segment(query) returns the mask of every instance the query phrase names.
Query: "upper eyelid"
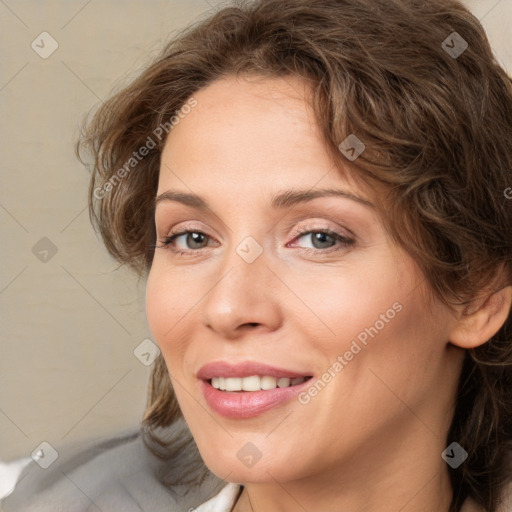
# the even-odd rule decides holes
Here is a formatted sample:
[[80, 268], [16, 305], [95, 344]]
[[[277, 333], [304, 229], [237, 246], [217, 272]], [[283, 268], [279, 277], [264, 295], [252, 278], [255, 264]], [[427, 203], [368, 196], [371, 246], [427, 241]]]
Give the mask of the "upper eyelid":
[[337, 228], [333, 228], [328, 226], [315, 226], [307, 227], [303, 226], [305, 227], [300, 227], [295, 230], [295, 232], [294, 236], [296, 237], [299, 235], [305, 234], [309, 234], [315, 232], [330, 232], [338, 234], [341, 236], [345, 236], [337, 231], [341, 231]]
[[[339, 231], [346, 231], [349, 236], [355, 237], [351, 230], [345, 227], [332, 227], [327, 225], [317, 226], [311, 225], [313, 226], [300, 226], [294, 230], [294, 236], [311, 232], [320, 231], [329, 231], [337, 233]], [[169, 234], [163, 235], [159, 238], [182, 235], [188, 232], [199, 232], [211, 238], [215, 238], [207, 232], [209, 231], [195, 225], [189, 225], [185, 224], [183, 227], [176, 229], [169, 230]], [[289, 232], [290, 227], [286, 225], [285, 231]], [[343, 233], [338, 233], [343, 237]]]
[[[324, 217], [325, 212], [309, 212], [307, 216], [302, 215], [296, 216], [284, 224], [283, 231], [288, 232], [294, 226], [299, 223], [319, 223], [323, 224], [322, 226], [300, 227], [295, 231], [299, 232], [310, 229], [323, 229], [335, 231], [341, 230], [347, 232], [349, 236], [356, 237], [355, 233], [345, 225], [340, 224], [334, 219], [327, 220], [331, 215]], [[197, 222], [202, 222], [197, 220], [195, 221], [184, 221], [178, 225], [183, 223], [182, 227], [178, 229], [171, 229], [176, 233], [180, 231], [190, 230], [191, 231], [195, 230], [205, 232], [210, 230], [210, 228], [204, 229], [198, 226]], [[172, 230], [157, 229], [157, 232], [171, 231]], [[329, 222], [334, 224], [338, 224], [337, 226], [330, 226], [326, 224]], [[230, 228], [229, 231], [233, 231]]]

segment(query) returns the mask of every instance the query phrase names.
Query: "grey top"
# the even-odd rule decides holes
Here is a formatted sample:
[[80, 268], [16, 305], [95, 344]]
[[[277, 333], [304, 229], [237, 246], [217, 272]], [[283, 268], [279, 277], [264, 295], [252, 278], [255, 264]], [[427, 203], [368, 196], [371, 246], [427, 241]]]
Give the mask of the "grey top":
[[[142, 440], [143, 432], [140, 427], [134, 427], [112, 437], [75, 442], [62, 446], [54, 445], [59, 456], [47, 469], [43, 469], [35, 460], [31, 460], [21, 473], [13, 492], [2, 500], [0, 507], [1, 512], [189, 512], [213, 497], [225, 487], [227, 483], [208, 471], [201, 485], [173, 485], [172, 489], [162, 483], [162, 475], [171, 477], [179, 482], [180, 478], [190, 460], [190, 454], [178, 455], [172, 461], [160, 459], [147, 449]], [[183, 433], [184, 423], [181, 419], [168, 429], [170, 434]]]

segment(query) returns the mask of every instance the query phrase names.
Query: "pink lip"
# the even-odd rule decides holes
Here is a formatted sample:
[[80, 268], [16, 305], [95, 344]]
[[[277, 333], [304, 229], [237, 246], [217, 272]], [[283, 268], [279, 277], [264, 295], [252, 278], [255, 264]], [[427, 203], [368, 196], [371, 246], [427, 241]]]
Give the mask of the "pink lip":
[[235, 365], [231, 365], [222, 361], [205, 364], [199, 371], [197, 376], [200, 380], [201, 391], [207, 403], [212, 410], [225, 417], [242, 419], [253, 417], [288, 401], [295, 397], [303, 389], [310, 384], [311, 378], [300, 384], [284, 388], [278, 388], [253, 392], [238, 391], [234, 392], [221, 391], [213, 387], [209, 381], [212, 377], [246, 377], [255, 375], [292, 378], [312, 376], [312, 373], [302, 373], [274, 367], [264, 364], [249, 361]]
[[303, 373], [275, 367], [262, 363], [247, 361], [233, 365], [223, 361], [214, 361], [201, 367], [197, 374], [197, 378], [205, 381], [215, 377], [247, 377], [256, 375], [263, 376], [294, 378], [312, 376], [312, 373]]
[[241, 391], [231, 392], [222, 391], [215, 388], [207, 381], [200, 381], [201, 390], [206, 401], [212, 410], [225, 417], [230, 418], [236, 418], [240, 419], [253, 417], [290, 400], [298, 394], [304, 387], [309, 386], [312, 379], [306, 381], [297, 385], [284, 388], [279, 388], [250, 392]]

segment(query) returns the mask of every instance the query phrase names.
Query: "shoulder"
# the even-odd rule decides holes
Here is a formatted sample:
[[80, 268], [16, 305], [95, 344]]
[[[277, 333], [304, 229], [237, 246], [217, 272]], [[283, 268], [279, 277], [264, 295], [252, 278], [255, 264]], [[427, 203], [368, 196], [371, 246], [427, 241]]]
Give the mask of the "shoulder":
[[[143, 433], [140, 427], [133, 427], [113, 436], [56, 446], [58, 458], [45, 470], [32, 459], [22, 471], [14, 491], [1, 502], [1, 512], [98, 512], [139, 511], [164, 512], [182, 511], [197, 507], [213, 495], [226, 483], [210, 472], [201, 484], [181, 490], [178, 485], [171, 488], [163, 484], [159, 475], [173, 473], [177, 475], [186, 470], [181, 459], [164, 460], [152, 454], [143, 443]], [[179, 434], [183, 429], [183, 424], [178, 422], [169, 428]]]

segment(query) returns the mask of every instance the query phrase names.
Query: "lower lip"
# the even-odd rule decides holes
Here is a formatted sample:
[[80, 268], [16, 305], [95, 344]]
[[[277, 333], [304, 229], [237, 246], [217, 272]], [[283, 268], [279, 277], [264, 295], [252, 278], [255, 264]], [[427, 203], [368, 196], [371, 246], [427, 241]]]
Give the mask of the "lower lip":
[[269, 390], [264, 390], [252, 392], [231, 392], [221, 391], [213, 387], [209, 382], [201, 381], [201, 389], [206, 401], [212, 410], [225, 417], [232, 418], [249, 418], [259, 415], [292, 399], [304, 388], [309, 385], [312, 378], [311, 378], [300, 384], [283, 388], [277, 388]]

